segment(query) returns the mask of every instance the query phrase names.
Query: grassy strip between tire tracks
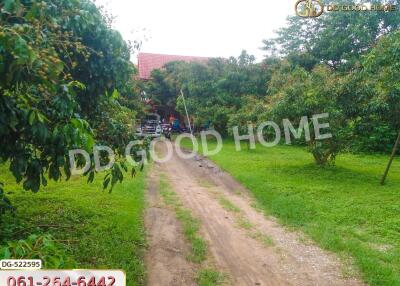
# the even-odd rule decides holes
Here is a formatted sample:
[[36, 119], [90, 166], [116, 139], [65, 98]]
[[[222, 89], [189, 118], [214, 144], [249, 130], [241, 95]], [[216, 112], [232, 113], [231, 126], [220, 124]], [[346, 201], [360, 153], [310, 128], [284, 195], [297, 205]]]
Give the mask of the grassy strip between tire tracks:
[[160, 193], [166, 204], [174, 209], [177, 218], [182, 225], [185, 238], [187, 239], [191, 246], [191, 251], [187, 258], [190, 261], [200, 265], [200, 269], [197, 273], [196, 280], [199, 286], [208, 286], [221, 285], [226, 282], [226, 276], [211, 267], [206, 265], [206, 262], [208, 254], [208, 249], [206, 241], [199, 235], [200, 224], [199, 220], [194, 217], [189, 209], [184, 208], [177, 195], [171, 188], [164, 176], [161, 176], [159, 185]]

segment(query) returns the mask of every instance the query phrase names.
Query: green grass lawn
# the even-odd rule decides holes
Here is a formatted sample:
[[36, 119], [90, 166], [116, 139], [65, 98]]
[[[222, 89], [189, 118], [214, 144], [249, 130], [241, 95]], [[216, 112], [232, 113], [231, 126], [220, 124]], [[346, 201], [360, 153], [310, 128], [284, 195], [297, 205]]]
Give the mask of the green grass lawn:
[[145, 269], [143, 263], [145, 240], [143, 220], [145, 179], [145, 173], [140, 173], [132, 180], [128, 174], [123, 183], [116, 186], [111, 194], [102, 191], [102, 176], [98, 175], [93, 184], [86, 184], [86, 178], [74, 177], [68, 182], [52, 183], [37, 194], [23, 191], [16, 183], [4, 164], [0, 168], [0, 181], [4, 181], [6, 190], [14, 192], [9, 196], [17, 210], [16, 217], [6, 216], [1, 226], [0, 239], [0, 245], [12, 240], [25, 239], [31, 234], [51, 233], [58, 242], [65, 244], [71, 257], [76, 260], [78, 268], [93, 269], [124, 269], [127, 274], [127, 285], [144, 285]]
[[285, 225], [303, 231], [324, 248], [337, 253], [344, 258], [350, 257], [366, 282], [372, 285], [400, 285], [400, 158], [396, 158], [386, 186], [380, 186], [379, 182], [388, 160], [388, 156], [376, 155], [358, 155], [344, 154], [337, 158], [336, 166], [322, 168], [315, 165], [312, 156], [304, 148], [289, 146], [279, 146], [272, 148], [266, 148], [258, 145], [256, 150], [247, 150], [243, 143], [244, 151], [236, 152], [233, 141], [225, 141], [223, 151], [211, 158], [223, 169], [229, 172], [249, 189], [267, 213], [276, 217]]

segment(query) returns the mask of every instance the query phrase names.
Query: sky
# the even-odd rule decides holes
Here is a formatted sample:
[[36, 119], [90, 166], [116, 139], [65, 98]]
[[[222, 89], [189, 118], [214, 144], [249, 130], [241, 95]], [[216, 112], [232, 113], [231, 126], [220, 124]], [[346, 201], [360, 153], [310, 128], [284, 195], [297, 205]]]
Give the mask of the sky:
[[[294, 14], [294, 0], [191, 0], [96, 0], [96, 5], [104, 5], [109, 12], [115, 17], [114, 28], [120, 32], [125, 40], [139, 40], [143, 42], [141, 52], [212, 57], [222, 57], [239, 56], [242, 50], [246, 50], [259, 61], [263, 59], [264, 52], [260, 50], [263, 39], [274, 37], [274, 31], [285, 25], [287, 16]], [[136, 56], [131, 60], [136, 62]]]

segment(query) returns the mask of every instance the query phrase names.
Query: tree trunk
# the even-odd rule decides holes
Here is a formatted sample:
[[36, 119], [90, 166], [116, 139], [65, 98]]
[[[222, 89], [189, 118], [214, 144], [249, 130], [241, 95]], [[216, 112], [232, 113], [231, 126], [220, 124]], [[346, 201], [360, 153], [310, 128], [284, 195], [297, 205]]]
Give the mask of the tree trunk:
[[384, 185], [388, 174], [391, 166], [393, 162], [395, 156], [400, 142], [400, 130], [395, 144], [388, 164], [384, 174], [381, 181], [381, 185]]

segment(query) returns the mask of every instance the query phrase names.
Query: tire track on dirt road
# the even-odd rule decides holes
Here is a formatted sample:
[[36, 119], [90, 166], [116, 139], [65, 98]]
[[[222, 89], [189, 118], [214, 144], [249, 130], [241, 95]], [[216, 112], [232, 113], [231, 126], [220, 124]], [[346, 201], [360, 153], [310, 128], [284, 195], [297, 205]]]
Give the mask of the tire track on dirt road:
[[195, 271], [195, 266], [191, 263], [187, 261], [186, 256], [189, 251], [189, 246], [185, 240], [182, 232], [182, 228], [175, 216], [174, 212], [166, 207], [161, 198], [158, 191], [159, 177], [156, 173], [151, 173], [148, 178], [147, 207], [145, 215], [145, 225], [147, 232], [147, 237], [149, 248], [146, 254], [145, 261], [148, 270], [147, 281], [147, 285], [156, 286], [186, 286], [197, 285], [194, 281]]

